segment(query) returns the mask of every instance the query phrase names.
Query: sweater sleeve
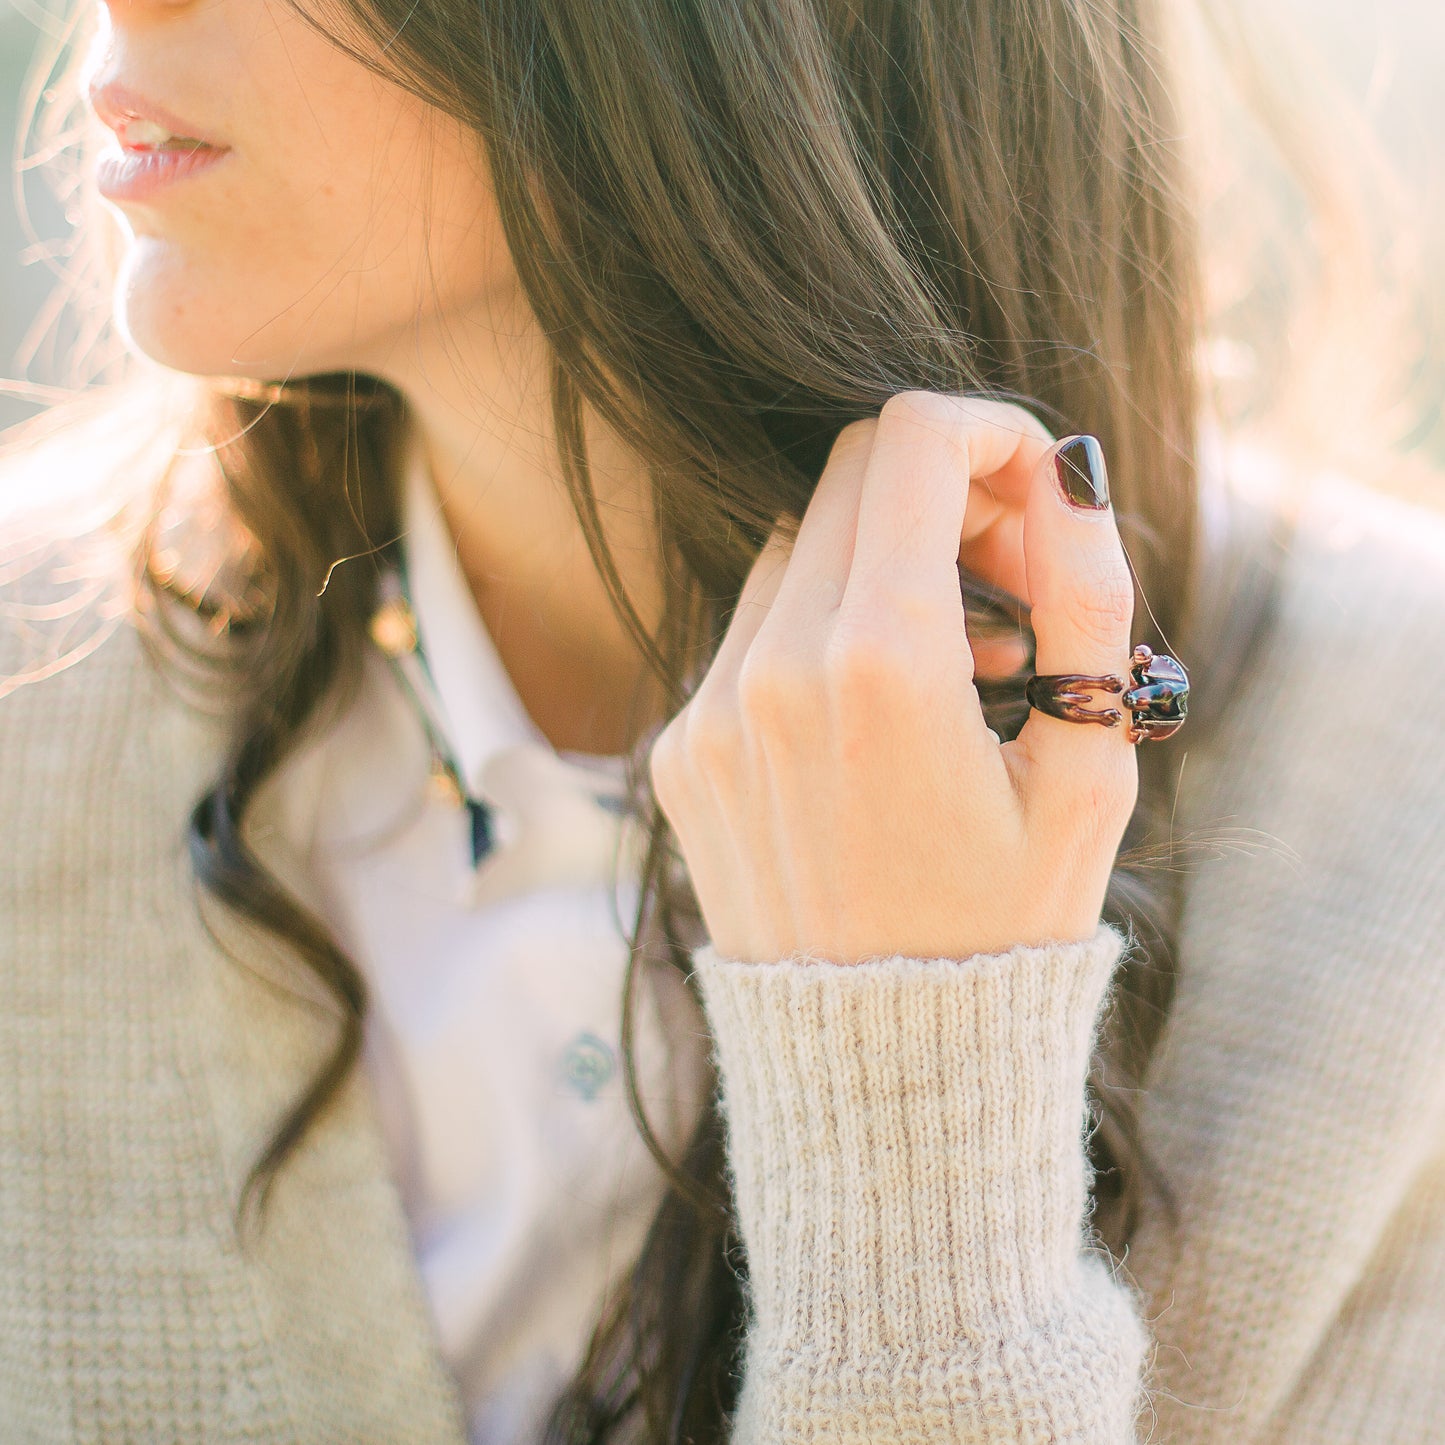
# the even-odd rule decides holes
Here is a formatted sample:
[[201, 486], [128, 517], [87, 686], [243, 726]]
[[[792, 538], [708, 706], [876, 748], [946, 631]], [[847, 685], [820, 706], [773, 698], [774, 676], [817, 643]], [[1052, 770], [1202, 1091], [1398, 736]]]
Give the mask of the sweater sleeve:
[[1100, 1003], [1121, 949], [1120, 935], [1105, 926], [1087, 943], [1026, 948], [959, 961], [897, 957], [845, 967], [799, 958], [765, 966], [728, 961], [707, 945], [693, 955], [716, 1043], [740, 1231], [748, 1260], [751, 1306], [742, 1392], [732, 1431], [736, 1445], [782, 1442], [1068, 1442], [1119, 1445], [1132, 1441], [1147, 1339], [1128, 1293], [1086, 1241], [1085, 1080]]

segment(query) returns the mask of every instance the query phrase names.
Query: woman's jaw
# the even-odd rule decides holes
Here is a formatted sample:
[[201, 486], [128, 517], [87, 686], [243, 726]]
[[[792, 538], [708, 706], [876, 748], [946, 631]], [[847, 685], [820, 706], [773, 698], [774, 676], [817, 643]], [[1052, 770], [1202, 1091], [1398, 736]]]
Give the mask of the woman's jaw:
[[131, 0], [105, 8], [86, 81], [95, 115], [111, 132], [97, 160], [95, 182], [122, 225], [122, 252], [116, 287], [117, 318], [134, 347], [177, 371], [272, 380], [330, 370], [366, 369], [405, 384], [410, 352], [429, 324], [447, 325], [474, 314], [489, 293], [515, 284], [478, 140], [463, 127], [332, 44], [283, 0]]

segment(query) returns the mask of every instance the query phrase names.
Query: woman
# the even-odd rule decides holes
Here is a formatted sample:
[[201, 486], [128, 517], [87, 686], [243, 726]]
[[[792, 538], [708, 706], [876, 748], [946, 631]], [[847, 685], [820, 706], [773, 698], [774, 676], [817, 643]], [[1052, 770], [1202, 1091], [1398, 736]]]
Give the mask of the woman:
[[[23, 1439], [1383, 1441], [1442, 1438], [1445, 1128], [1441, 751], [1433, 746], [1445, 544], [1438, 523], [1316, 476], [1274, 509], [1242, 501], [1198, 442], [1196, 256], [1155, 7], [1042, 3], [413, 3], [300, 9], [272, 0], [112, 0], [87, 68], [91, 106], [114, 137], [96, 180], [123, 224], [116, 314], [134, 350], [206, 382], [200, 407], [173, 418], [154, 393], [19, 450], [11, 465], [4, 732], [5, 918], [4, 1409]], [[1118, 697], [1138, 642], [1189, 662], [1199, 703], [1177, 740], [1135, 751], [1123, 723], [1179, 722], [1180, 700]], [[32, 500], [79, 473], [113, 525], [57, 524]], [[122, 606], [103, 582], [138, 562]]]

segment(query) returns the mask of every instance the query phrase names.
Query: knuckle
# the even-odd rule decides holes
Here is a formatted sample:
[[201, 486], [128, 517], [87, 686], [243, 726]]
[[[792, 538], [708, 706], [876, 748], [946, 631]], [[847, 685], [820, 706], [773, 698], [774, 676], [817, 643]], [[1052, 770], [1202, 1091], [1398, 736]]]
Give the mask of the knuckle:
[[729, 769], [738, 750], [740, 730], [735, 710], [709, 694], [705, 683], [669, 722], [654, 742], [649, 760], [650, 775], [662, 801], [664, 794], [675, 798], [692, 789], [699, 779]]
[[742, 661], [737, 682], [739, 705], [744, 716], [750, 722], [769, 730], [782, 730], [791, 725], [806, 709], [808, 688], [801, 666], [771, 651], [755, 647]]
[[842, 427], [836, 436], [831, 447], [828, 462], [830, 466], [849, 461], [855, 457], [865, 457], [871, 448], [878, 423], [875, 417], [865, 417], [850, 422]]
[[965, 413], [959, 398], [944, 393], [921, 389], [909, 389], [895, 393], [886, 399], [880, 409], [880, 418], [903, 421], [912, 424], [952, 421]]
[[654, 795], [665, 813], [670, 813], [680, 794], [682, 783], [682, 742], [683, 718], [678, 714], [655, 738], [648, 756], [648, 772]]
[[846, 714], [849, 706], [868, 706], [902, 686], [906, 679], [906, 670], [900, 648], [878, 629], [863, 631], [855, 630], [845, 637], [836, 637], [829, 643], [826, 665], [830, 693]]
[[731, 772], [740, 750], [740, 720], [735, 712], [715, 706], [696, 709], [688, 719], [686, 748], [691, 767], [704, 776], [714, 777]]
[[885, 646], [890, 653], [897, 655], [905, 645], [915, 646], [923, 639], [936, 637], [942, 627], [958, 630], [963, 624], [963, 618], [941, 612], [938, 599], [921, 588], [901, 579], [878, 589], [874, 602], [875, 617], [880, 625], [886, 620], [886, 627], [878, 626], [878, 645]]
[[1016, 402], [990, 401], [978, 403], [996, 409], [994, 418], [997, 424], [1010, 431], [1047, 444], [1052, 442], [1053, 436], [1049, 429], [1037, 415]]
[[924, 390], [908, 390], [893, 394], [884, 402], [879, 415], [880, 425], [927, 430], [943, 438], [957, 456], [961, 465], [967, 466], [969, 454], [969, 440], [974, 418], [965, 400], [957, 396]]
[[1014, 436], [1029, 438], [1045, 443], [1052, 441], [1052, 435], [1039, 417], [1019, 403], [977, 393], [960, 393], [949, 397], [960, 415], [968, 420], [973, 426], [993, 428]]

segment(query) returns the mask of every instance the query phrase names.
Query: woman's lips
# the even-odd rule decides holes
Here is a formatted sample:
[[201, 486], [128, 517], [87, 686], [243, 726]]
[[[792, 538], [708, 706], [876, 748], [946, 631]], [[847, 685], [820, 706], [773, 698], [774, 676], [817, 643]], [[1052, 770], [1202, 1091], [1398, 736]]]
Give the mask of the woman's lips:
[[230, 154], [229, 149], [200, 143], [152, 147], [112, 147], [102, 153], [97, 162], [97, 184], [101, 195], [113, 202], [137, 202], [150, 199], [172, 184], [214, 166]]
[[102, 195], [115, 202], [148, 200], [166, 187], [217, 164], [229, 153], [229, 148], [198, 133], [197, 129], [114, 80], [90, 88], [90, 100], [97, 117], [115, 134], [115, 144], [102, 153], [97, 164], [97, 184]]

